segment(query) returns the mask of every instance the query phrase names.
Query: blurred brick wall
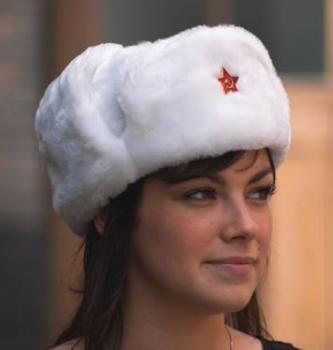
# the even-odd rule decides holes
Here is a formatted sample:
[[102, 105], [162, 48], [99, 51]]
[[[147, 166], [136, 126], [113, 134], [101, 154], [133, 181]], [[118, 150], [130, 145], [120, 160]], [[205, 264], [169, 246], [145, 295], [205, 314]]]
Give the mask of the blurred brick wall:
[[0, 272], [1, 279], [0, 296], [0, 349], [43, 349], [43, 336], [45, 329], [46, 277], [45, 268], [45, 261], [47, 254], [44, 218], [46, 209], [43, 203], [44, 183], [33, 128], [33, 120], [37, 102], [40, 95], [42, 82], [44, 81], [44, 66], [42, 53], [45, 41], [43, 28], [45, 19], [45, 0], [1, 0], [0, 5], [0, 106], [1, 110], [0, 123]]

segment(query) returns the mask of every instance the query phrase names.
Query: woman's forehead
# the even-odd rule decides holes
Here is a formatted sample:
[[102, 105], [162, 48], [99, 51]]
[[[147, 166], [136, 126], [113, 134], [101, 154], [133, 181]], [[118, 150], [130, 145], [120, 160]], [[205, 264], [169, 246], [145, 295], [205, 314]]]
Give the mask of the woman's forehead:
[[269, 158], [267, 151], [264, 149], [260, 149], [262, 150], [257, 150], [245, 151], [239, 159], [232, 165], [229, 167], [241, 172], [248, 170], [255, 166], [259, 166], [270, 165]]
[[243, 172], [254, 167], [266, 167], [271, 168], [273, 175], [275, 172], [274, 166], [271, 160], [269, 151], [266, 149], [260, 149], [262, 150], [236, 151], [229, 152], [219, 157], [196, 160], [179, 166], [166, 168], [150, 176], [169, 183], [176, 183], [185, 181], [190, 179], [215, 175], [219, 173], [224, 173], [228, 170], [233, 171]]
[[268, 153], [264, 150], [254, 152], [256, 151], [249, 151], [244, 153], [241, 158], [237, 160], [234, 164], [227, 168], [220, 171], [217, 175], [223, 178], [227, 178], [229, 177], [232, 179], [238, 177], [244, 177], [244, 179], [250, 179], [251, 183], [259, 180], [265, 177], [270, 174], [275, 180], [275, 171], [269, 158]]
[[244, 152], [240, 158], [228, 167], [220, 170], [214, 173], [210, 173], [201, 177], [206, 177], [217, 183], [224, 184], [240, 180], [249, 183], [254, 183], [270, 174], [274, 179], [274, 171], [271, 165], [267, 152], [264, 151], [260, 152], [253, 151], [251, 152]]

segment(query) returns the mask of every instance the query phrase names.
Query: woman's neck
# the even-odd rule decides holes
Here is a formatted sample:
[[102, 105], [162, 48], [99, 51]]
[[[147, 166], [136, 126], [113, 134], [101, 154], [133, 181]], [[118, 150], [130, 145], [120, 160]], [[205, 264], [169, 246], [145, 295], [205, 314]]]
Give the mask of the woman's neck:
[[208, 315], [198, 310], [191, 310], [189, 306], [185, 306], [181, 304], [177, 305], [171, 302], [167, 303], [163, 302], [155, 295], [149, 295], [136, 291], [136, 293], [131, 293], [127, 296], [124, 308], [124, 330], [121, 350], [182, 350], [186, 349], [197, 350], [229, 350], [230, 340], [225, 324], [223, 314]]

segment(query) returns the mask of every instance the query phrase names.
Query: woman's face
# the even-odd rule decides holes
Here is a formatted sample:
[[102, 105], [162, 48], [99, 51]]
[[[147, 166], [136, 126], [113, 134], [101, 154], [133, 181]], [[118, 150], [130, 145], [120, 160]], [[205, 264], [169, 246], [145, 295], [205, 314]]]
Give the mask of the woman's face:
[[272, 227], [269, 198], [274, 186], [272, 170], [266, 150], [248, 151], [230, 167], [208, 177], [195, 178], [178, 183], [168, 183], [152, 177], [146, 180], [138, 212], [137, 226], [133, 233], [129, 274], [129, 288], [133, 288], [154, 297], [163, 302], [208, 312], [234, 312], [240, 310], [247, 304], [266, 268]]

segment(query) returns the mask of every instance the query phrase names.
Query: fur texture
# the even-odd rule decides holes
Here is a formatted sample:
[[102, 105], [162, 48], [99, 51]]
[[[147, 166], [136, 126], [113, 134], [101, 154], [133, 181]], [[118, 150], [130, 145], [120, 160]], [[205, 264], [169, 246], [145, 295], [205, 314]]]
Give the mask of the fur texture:
[[[104, 44], [88, 49], [72, 61], [58, 78], [50, 84], [41, 101], [36, 117], [36, 128], [39, 140], [40, 150], [45, 156], [52, 185], [54, 207], [74, 232], [84, 236], [86, 227], [100, 208], [107, 204], [107, 200], [123, 192], [129, 184], [150, 173], [162, 168], [201, 158], [220, 155], [231, 150], [249, 150], [270, 147], [276, 167], [280, 164], [287, 152], [290, 141], [289, 110], [288, 98], [273, 66], [267, 51], [259, 39], [242, 28], [231, 26], [204, 27], [200, 26], [166, 39], [125, 47], [114, 44]], [[223, 67], [232, 75], [239, 77], [237, 84], [238, 91], [225, 94], [218, 78]]]

